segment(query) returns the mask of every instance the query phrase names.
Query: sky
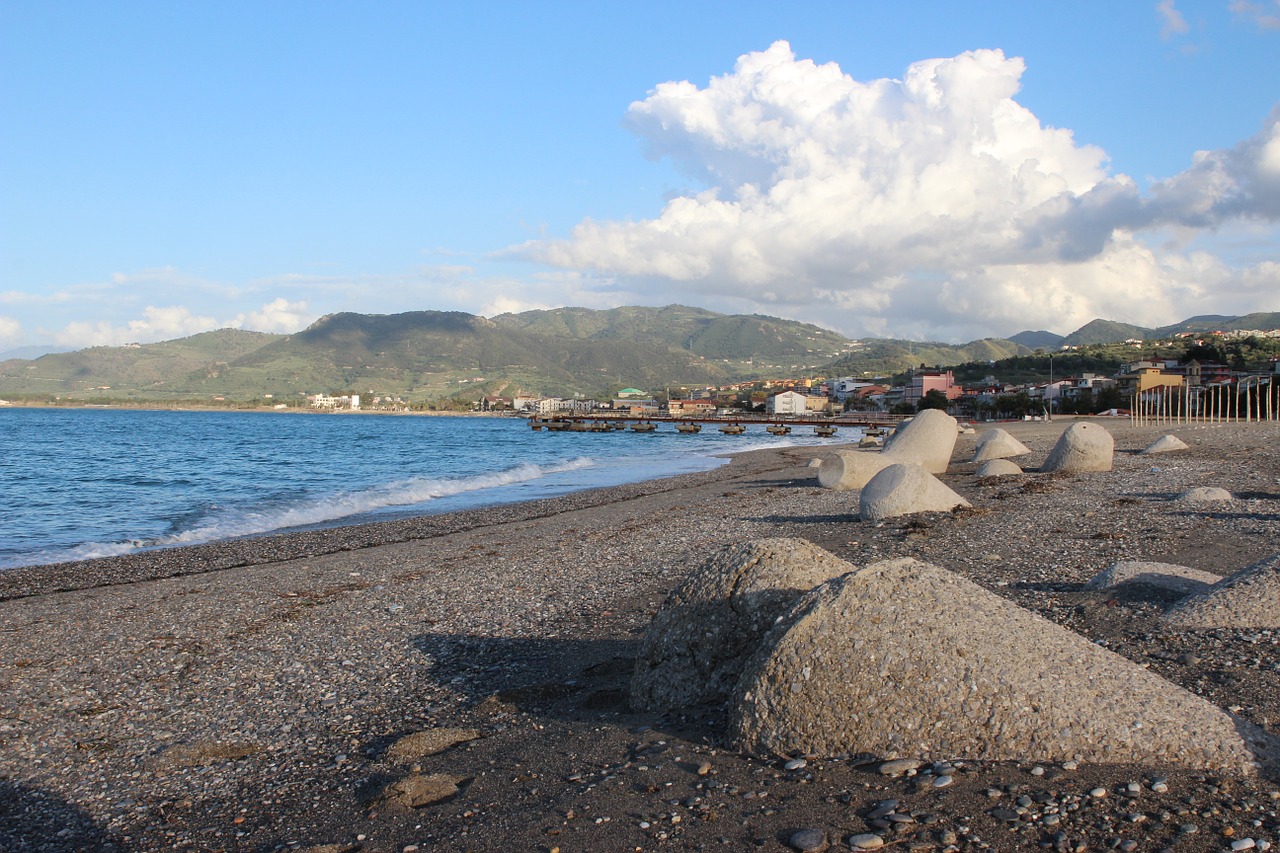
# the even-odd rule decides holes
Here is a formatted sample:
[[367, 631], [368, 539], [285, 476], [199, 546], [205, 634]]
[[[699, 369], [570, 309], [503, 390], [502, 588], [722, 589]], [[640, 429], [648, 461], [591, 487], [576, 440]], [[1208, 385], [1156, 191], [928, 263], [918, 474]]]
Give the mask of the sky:
[[0, 0], [0, 354], [20, 347], [71, 348], [173, 339], [224, 326], [290, 334], [333, 312], [463, 311], [486, 316], [542, 308], [680, 304], [808, 321], [846, 335], [958, 342], [1038, 328], [1065, 334], [1098, 317], [1154, 327], [1196, 315], [1280, 311], [1280, 0], [1009, 2], [568, 2], [175, 2]]

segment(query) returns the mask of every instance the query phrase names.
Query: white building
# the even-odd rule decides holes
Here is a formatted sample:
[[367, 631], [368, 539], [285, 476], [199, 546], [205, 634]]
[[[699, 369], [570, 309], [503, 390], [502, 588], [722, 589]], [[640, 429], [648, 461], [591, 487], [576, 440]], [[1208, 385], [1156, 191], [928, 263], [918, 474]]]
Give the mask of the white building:
[[806, 395], [793, 391], [785, 391], [768, 398], [766, 402], [766, 413], [773, 415], [805, 414], [807, 410]]

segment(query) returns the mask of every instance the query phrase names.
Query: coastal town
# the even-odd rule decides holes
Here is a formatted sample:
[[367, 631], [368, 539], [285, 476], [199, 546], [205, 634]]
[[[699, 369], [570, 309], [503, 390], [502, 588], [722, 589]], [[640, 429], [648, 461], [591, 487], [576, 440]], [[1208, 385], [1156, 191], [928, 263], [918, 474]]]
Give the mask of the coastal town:
[[[632, 418], [711, 419], [757, 414], [772, 418], [820, 418], [852, 413], [910, 414], [925, 408], [947, 409], [955, 415], [977, 420], [1051, 417], [1055, 414], [1129, 414], [1132, 408], [1169, 406], [1196, 407], [1200, 398], [1234, 397], [1272, 386], [1272, 377], [1280, 374], [1280, 354], [1248, 362], [1237, 357], [1230, 364], [1221, 346], [1230, 340], [1280, 341], [1280, 330], [1252, 330], [1199, 336], [1183, 334], [1163, 343], [1134, 339], [1123, 342], [1136, 354], [1112, 372], [1054, 373], [1054, 354], [1047, 354], [1049, 376], [1046, 381], [1004, 382], [993, 371], [976, 382], [959, 381], [954, 368], [921, 365], [894, 377], [801, 377], [767, 379], [697, 387], [672, 387], [656, 392], [624, 386], [609, 398], [542, 396], [530, 393], [480, 396], [472, 405], [473, 411], [538, 417], [616, 415]], [[310, 408], [334, 411], [409, 411], [409, 402], [399, 397], [315, 394], [307, 397]], [[1184, 350], [1178, 357], [1161, 357], [1154, 353], [1180, 347]], [[1064, 345], [1057, 355], [1066, 357], [1081, 347]]]

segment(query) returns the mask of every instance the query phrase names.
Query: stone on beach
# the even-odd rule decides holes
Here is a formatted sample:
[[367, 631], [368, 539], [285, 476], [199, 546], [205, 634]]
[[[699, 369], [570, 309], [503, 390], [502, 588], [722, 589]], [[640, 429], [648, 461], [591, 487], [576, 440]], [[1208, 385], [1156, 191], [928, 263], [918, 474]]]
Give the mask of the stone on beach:
[[387, 749], [386, 756], [389, 760], [401, 762], [412, 761], [442, 752], [457, 744], [475, 740], [481, 737], [481, 732], [474, 729], [447, 727], [438, 727], [417, 732], [401, 737]]
[[740, 747], [755, 754], [869, 754], [927, 759], [1054, 761], [1079, 760], [1101, 763], [1164, 763], [1251, 776], [1275, 759], [1275, 742], [1258, 729], [1147, 670], [948, 571], [907, 557], [877, 563], [827, 582], [801, 598], [769, 634], [746, 665], [731, 704], [731, 734]]
[[1177, 603], [1165, 614], [1165, 622], [1178, 628], [1280, 628], [1280, 553], [1261, 560], [1222, 580], [1212, 586]]
[[1111, 471], [1113, 464], [1114, 440], [1110, 433], [1101, 425], [1085, 422], [1076, 422], [1064, 431], [1041, 468], [1042, 472], [1100, 472]]
[[865, 521], [878, 521], [885, 518], [924, 512], [947, 512], [959, 506], [971, 506], [968, 502], [919, 465], [902, 463], [895, 463], [878, 472], [863, 488], [860, 497], [860, 518]]
[[984, 431], [978, 439], [971, 462], [976, 463], [1022, 455], [1030, 453], [1030, 449], [1003, 429], [993, 428]]
[[1024, 473], [1021, 467], [1007, 459], [1000, 458], [986, 461], [976, 470], [975, 475], [980, 478], [1019, 475]]
[[736, 683], [744, 660], [775, 621], [802, 594], [830, 578], [855, 569], [853, 565], [802, 539], [773, 538], [735, 544], [719, 550], [672, 591], [653, 619], [641, 643], [630, 688], [632, 706], [640, 710], [686, 707], [708, 701], [724, 700]]
[[1177, 451], [1190, 449], [1188, 445], [1180, 439], [1170, 433], [1162, 436], [1142, 450], [1138, 455], [1143, 455]]
[[1181, 502], [1198, 504], [1229, 502], [1235, 499], [1229, 491], [1218, 487], [1202, 486], [1192, 488], [1181, 494], [1178, 499]]
[[1099, 573], [1086, 584], [1085, 588], [1091, 590], [1111, 589], [1128, 583], [1143, 584], [1188, 595], [1205, 590], [1223, 579], [1220, 575], [1180, 565], [1157, 562], [1137, 561], [1123, 561], [1116, 563]]

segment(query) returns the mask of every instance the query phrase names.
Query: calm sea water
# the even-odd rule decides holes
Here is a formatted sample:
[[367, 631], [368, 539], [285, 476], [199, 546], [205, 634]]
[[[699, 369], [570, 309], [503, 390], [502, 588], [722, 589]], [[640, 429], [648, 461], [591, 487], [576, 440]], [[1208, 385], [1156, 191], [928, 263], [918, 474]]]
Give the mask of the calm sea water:
[[680, 435], [668, 424], [652, 434], [533, 432], [522, 419], [424, 416], [315, 415], [238, 412], [170, 412], [97, 409], [18, 409], [0, 409], [0, 569], [109, 555], [313, 527], [327, 527], [498, 504], [716, 467], [727, 460], [715, 455], [761, 447], [831, 442], [804, 434], [775, 438], [756, 426], [743, 436], [725, 436], [710, 427], [698, 435]]

